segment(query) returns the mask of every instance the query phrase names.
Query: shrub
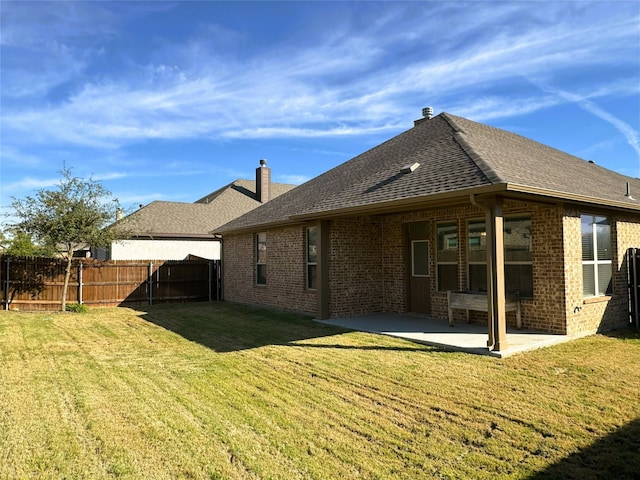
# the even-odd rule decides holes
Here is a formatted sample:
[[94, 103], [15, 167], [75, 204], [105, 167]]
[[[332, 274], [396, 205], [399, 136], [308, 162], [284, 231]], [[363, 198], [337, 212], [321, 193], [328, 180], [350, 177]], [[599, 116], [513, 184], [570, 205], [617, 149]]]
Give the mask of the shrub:
[[83, 304], [75, 303], [71, 304], [67, 304], [66, 307], [66, 311], [76, 313], [87, 313], [89, 310], [87, 306]]

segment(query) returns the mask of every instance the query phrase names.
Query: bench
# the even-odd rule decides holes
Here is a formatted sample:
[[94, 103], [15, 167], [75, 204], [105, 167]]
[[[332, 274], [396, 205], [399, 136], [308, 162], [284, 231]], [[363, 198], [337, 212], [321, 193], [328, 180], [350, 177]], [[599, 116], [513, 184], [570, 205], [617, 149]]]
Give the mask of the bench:
[[[453, 327], [453, 309], [460, 309], [466, 310], [467, 323], [469, 320], [469, 311], [475, 311], [488, 312], [488, 299], [486, 294], [462, 293], [447, 291], [448, 311], [448, 317], [449, 325]], [[520, 329], [522, 327], [520, 302], [519, 300], [507, 299], [505, 306], [505, 311], [509, 312], [516, 311], [517, 328]]]

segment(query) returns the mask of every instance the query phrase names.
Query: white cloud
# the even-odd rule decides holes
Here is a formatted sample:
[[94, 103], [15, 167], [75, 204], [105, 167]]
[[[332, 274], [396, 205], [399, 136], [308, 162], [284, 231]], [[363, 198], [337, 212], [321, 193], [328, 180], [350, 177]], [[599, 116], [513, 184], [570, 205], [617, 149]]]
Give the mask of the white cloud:
[[[85, 82], [63, 101], [25, 108], [5, 107], [2, 123], [4, 131], [35, 143], [56, 143], [111, 148], [152, 139], [220, 138], [224, 139], [352, 136], [396, 130], [405, 126], [407, 114], [416, 116], [424, 102], [442, 102], [457, 113], [487, 120], [525, 114], [554, 105], [558, 98], [550, 96], [533, 100], [528, 92], [506, 94], [507, 86], [523, 82], [523, 77], [550, 76], [596, 64], [607, 65], [623, 61], [635, 47], [629, 40], [637, 37], [637, 18], [608, 17], [595, 24], [591, 18], [562, 14], [566, 9], [545, 5], [542, 14], [518, 4], [502, 4], [478, 11], [447, 4], [432, 4], [420, 9], [405, 4], [375, 17], [377, 21], [356, 32], [347, 25], [336, 25], [324, 39], [302, 49], [280, 45], [258, 57], [250, 57], [244, 61], [208, 49], [205, 39], [194, 38], [183, 44], [170, 47], [177, 64], [168, 61], [135, 65], [129, 70], [93, 83]], [[86, 67], [82, 62], [61, 58], [56, 61], [67, 68], [59, 78], [53, 76], [42, 83], [43, 90]], [[460, 16], [456, 22], [432, 22], [429, 17], [448, 14]], [[400, 64], [392, 53], [400, 44], [408, 52]], [[238, 35], [218, 28], [211, 36]], [[451, 38], [476, 39], [457, 46]], [[485, 93], [471, 98], [467, 92], [487, 89]], [[495, 35], [485, 31], [486, 24], [496, 27]], [[409, 23], [397, 31], [399, 18]], [[542, 22], [544, 15], [555, 16], [554, 21]], [[455, 35], [447, 34], [444, 28], [453, 28]], [[612, 42], [621, 47], [611, 52]]]
[[599, 106], [590, 99], [572, 92], [569, 92], [551, 87], [547, 85], [542, 88], [565, 100], [575, 104], [586, 111], [610, 124], [619, 132], [624, 136], [627, 142], [636, 153], [638, 160], [638, 166], [637, 175], [640, 176], [640, 133], [630, 125]]
[[18, 181], [11, 183], [2, 185], [3, 193], [12, 193], [24, 190], [32, 190], [46, 188], [59, 184], [61, 178], [42, 178], [24, 177]]
[[285, 183], [297, 185], [307, 182], [311, 177], [304, 175], [288, 174], [290, 175], [279, 175], [277, 180], [281, 183]]

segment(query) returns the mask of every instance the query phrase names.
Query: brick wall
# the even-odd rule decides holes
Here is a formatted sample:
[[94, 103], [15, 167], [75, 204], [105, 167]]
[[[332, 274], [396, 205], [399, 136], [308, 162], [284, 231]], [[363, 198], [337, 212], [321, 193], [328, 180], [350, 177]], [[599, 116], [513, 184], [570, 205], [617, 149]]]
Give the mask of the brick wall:
[[[541, 206], [532, 204], [529, 208], [532, 220], [532, 228], [533, 298], [522, 300], [522, 308], [523, 328], [546, 331], [550, 333], [566, 334], [565, 315], [566, 306], [565, 297], [565, 284], [567, 280], [565, 276], [564, 257], [566, 246], [563, 239], [563, 221], [562, 208], [557, 206]], [[575, 240], [580, 245], [580, 235]]]
[[610, 219], [612, 230], [613, 256], [613, 290], [611, 296], [591, 298], [583, 298], [581, 245], [580, 236], [580, 211], [574, 210], [567, 210], [565, 218], [565, 243], [566, 247], [565, 266], [565, 273], [567, 277], [567, 289], [566, 293], [567, 303], [566, 315], [567, 321], [567, 334], [572, 335], [587, 334], [621, 328], [628, 325], [628, 301], [626, 252], [628, 248], [640, 246], [640, 219], [622, 215], [614, 216], [601, 213]]
[[[329, 221], [329, 309], [331, 318], [377, 312], [407, 312], [407, 256], [405, 224], [425, 220], [429, 226], [430, 258], [430, 289], [432, 316], [447, 317], [446, 293], [436, 291], [436, 227], [439, 222], [456, 222], [458, 226], [459, 291], [467, 289], [467, 221], [484, 218], [484, 211], [478, 207], [468, 204], [392, 215], [350, 217]], [[580, 211], [550, 204], [540, 204], [518, 201], [504, 201], [504, 215], [529, 214], [532, 221], [533, 298], [521, 300], [523, 327], [554, 333], [576, 335], [623, 326], [627, 319], [627, 300], [625, 251], [631, 247], [640, 247], [640, 219], [632, 217], [612, 217], [612, 233], [614, 241], [614, 294], [611, 298], [583, 299], [582, 275]], [[305, 267], [305, 230], [303, 225], [267, 230], [267, 286], [255, 286], [255, 250], [254, 234], [228, 235], [224, 238], [225, 299], [232, 301], [258, 304], [315, 314], [317, 305], [316, 292], [306, 290]], [[486, 322], [486, 314], [473, 312], [471, 321]], [[507, 319], [509, 326], [515, 326], [515, 314], [509, 312]], [[464, 319], [464, 312], [455, 312], [459, 320]]]
[[[485, 212], [478, 207], [469, 204], [386, 216], [383, 224], [384, 240], [384, 258], [385, 285], [383, 301], [384, 311], [407, 312], [406, 298], [407, 264], [404, 247], [403, 224], [427, 220], [429, 227], [431, 281], [430, 285], [432, 316], [445, 318], [448, 314], [446, 292], [437, 292], [436, 263], [436, 252], [437, 246], [436, 229], [438, 223], [455, 222], [458, 226], [458, 242], [461, 247], [458, 251], [458, 290], [467, 290], [467, 225], [470, 220], [484, 219]], [[524, 328], [538, 329], [555, 333], [565, 333], [564, 314], [564, 285], [562, 223], [562, 211], [561, 207], [513, 201], [505, 201], [504, 215], [530, 214], [532, 221], [532, 248], [534, 299], [522, 299], [523, 323]], [[471, 312], [471, 321], [486, 322], [486, 314], [479, 312]], [[507, 323], [512, 326], [516, 325], [515, 313], [507, 313]], [[465, 319], [464, 311], [454, 311], [455, 320], [460, 321]], [[577, 240], [580, 247], [580, 236]]]
[[386, 278], [383, 272], [383, 236], [382, 219], [378, 217], [351, 217], [330, 221], [330, 245], [329, 268], [330, 311], [331, 317], [349, 316], [367, 313], [382, 312]]
[[316, 314], [316, 291], [306, 289], [305, 238], [305, 227], [296, 226], [267, 230], [267, 285], [256, 285], [255, 270], [255, 234], [247, 234], [225, 235], [223, 247], [224, 277], [223, 286], [225, 300], [242, 303], [255, 304], [312, 314]]

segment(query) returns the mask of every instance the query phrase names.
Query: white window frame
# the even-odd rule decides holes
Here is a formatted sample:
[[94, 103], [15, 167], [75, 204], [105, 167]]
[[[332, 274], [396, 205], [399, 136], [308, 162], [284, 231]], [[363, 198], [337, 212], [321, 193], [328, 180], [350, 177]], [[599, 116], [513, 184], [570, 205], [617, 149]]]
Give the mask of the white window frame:
[[[600, 293], [599, 276], [599, 265], [610, 265], [611, 275], [609, 279], [613, 289], [612, 279], [613, 281], [613, 241], [612, 222], [610, 217], [602, 215], [585, 214], [581, 214], [580, 218], [581, 224], [581, 235], [582, 231], [583, 219], [591, 218], [591, 234], [593, 257], [591, 260], [582, 260], [583, 272], [585, 265], [593, 266], [593, 277], [594, 282], [592, 286], [594, 293], [593, 295], [585, 295], [583, 286], [583, 298], [593, 298], [610, 296], [613, 292], [608, 292], [604, 289], [604, 293]], [[609, 248], [611, 251], [611, 259], [599, 260], [598, 255], [597, 224], [597, 219], [605, 219], [609, 228]], [[582, 277], [584, 283], [584, 272]]]

